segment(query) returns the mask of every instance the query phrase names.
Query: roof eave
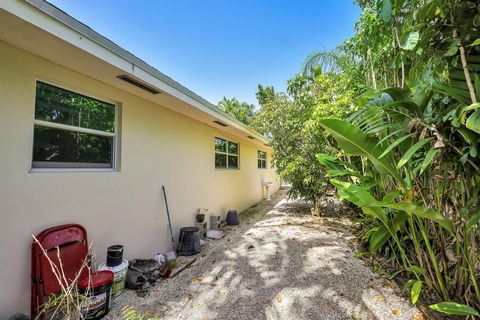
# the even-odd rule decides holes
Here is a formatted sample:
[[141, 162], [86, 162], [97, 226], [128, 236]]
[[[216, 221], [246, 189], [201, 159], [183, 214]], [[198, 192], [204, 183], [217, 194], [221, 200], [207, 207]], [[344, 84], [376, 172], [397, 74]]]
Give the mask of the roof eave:
[[[43, 0], [26, 0], [24, 1], [63, 24], [69, 28], [77, 32], [119, 57], [123, 59], [157, 79], [163, 82], [172, 88], [194, 100], [214, 113], [215, 117], [219, 120], [242, 131], [268, 145], [268, 141], [264, 136], [253, 130], [243, 123], [236, 119], [232, 116], [224, 112], [216, 106], [179, 83], [161, 72], [157, 69], [147, 63], [87, 26], [53, 5]], [[154, 86], [156, 84], [148, 83]]]

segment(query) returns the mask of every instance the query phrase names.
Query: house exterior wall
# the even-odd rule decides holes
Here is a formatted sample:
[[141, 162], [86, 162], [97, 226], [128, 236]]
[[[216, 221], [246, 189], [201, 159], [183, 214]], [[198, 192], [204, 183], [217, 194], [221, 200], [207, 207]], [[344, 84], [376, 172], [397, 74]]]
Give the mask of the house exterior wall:
[[[86, 227], [96, 255], [97, 265], [105, 260], [106, 247], [115, 244], [125, 245], [125, 258], [148, 257], [167, 250], [169, 242], [168, 230], [161, 190], [162, 185], [166, 186], [173, 226], [177, 235], [180, 227], [192, 225], [198, 208], [208, 208], [210, 212], [224, 215], [228, 209], [244, 210], [263, 198], [262, 181], [274, 181], [273, 192], [279, 188], [279, 182], [270, 164], [270, 153], [266, 148], [268, 161], [267, 169], [257, 169], [257, 147], [248, 141], [229, 136], [216, 129], [56, 64], [5, 43], [0, 41], [0, 276], [0, 282], [5, 289], [0, 290], [0, 318], [4, 319], [16, 312], [29, 313], [30, 300], [30, 252], [31, 236], [50, 226], [68, 223], [79, 223]], [[35, 103], [35, 83], [37, 79], [56, 84], [77, 92], [118, 103], [120, 107], [119, 131], [120, 135], [119, 170], [108, 172], [30, 172], [33, 140], [33, 123]], [[216, 136], [240, 143], [240, 170], [216, 170], [214, 166], [214, 140]]]

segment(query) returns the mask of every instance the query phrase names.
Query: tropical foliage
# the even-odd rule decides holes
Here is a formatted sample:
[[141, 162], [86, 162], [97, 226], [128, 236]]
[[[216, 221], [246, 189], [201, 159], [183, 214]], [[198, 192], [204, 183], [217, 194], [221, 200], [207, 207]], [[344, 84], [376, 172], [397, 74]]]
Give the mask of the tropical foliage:
[[245, 102], [239, 102], [237, 98], [228, 99], [224, 96], [223, 100], [218, 103], [218, 107], [226, 113], [231, 115], [238, 120], [248, 125], [252, 120], [254, 113], [255, 106], [253, 104], [249, 104]]
[[332, 150], [325, 139], [325, 134], [317, 120], [326, 117], [344, 118], [353, 111], [349, 92], [346, 87], [345, 76], [338, 74], [322, 73], [320, 68], [316, 68], [309, 74], [298, 74], [288, 82], [287, 93], [275, 93], [273, 88], [260, 86], [257, 95], [260, 104], [260, 108], [251, 125], [255, 129], [270, 138], [270, 144], [274, 151], [273, 158], [273, 164], [283, 179], [292, 183], [290, 191], [291, 196], [305, 198], [315, 204], [327, 180], [324, 175], [324, 168], [315, 160], [315, 155], [320, 152], [327, 152]]
[[[313, 200], [318, 196], [327, 180], [336, 187], [340, 197], [361, 208], [362, 238], [369, 251], [384, 254], [398, 270], [392, 276], [402, 274], [410, 278], [404, 288], [410, 292], [413, 303], [428, 292], [438, 301], [430, 307], [438, 312], [463, 316], [480, 316], [479, 252], [480, 185], [478, 144], [480, 137], [480, 3], [466, 0], [357, 0], [363, 11], [355, 28], [355, 35], [333, 51], [312, 53], [306, 60], [303, 73], [290, 80], [287, 94], [275, 93], [273, 89], [260, 87], [257, 96], [262, 107], [251, 125], [272, 139], [276, 167], [283, 178], [293, 182], [293, 195]], [[317, 163], [312, 160], [315, 154]]]
[[340, 197], [357, 205], [363, 212], [363, 239], [371, 251], [382, 253], [399, 267], [399, 271], [410, 275], [411, 279], [406, 285], [415, 304], [425, 287], [435, 293], [441, 302], [431, 306], [436, 311], [449, 314], [479, 316], [480, 304], [480, 289], [478, 281], [480, 270], [478, 245], [479, 241], [480, 202], [479, 197], [480, 186], [478, 146], [480, 139], [480, 105], [476, 102], [480, 95], [479, 73], [480, 69], [480, 6], [472, 1], [440, 0], [421, 1], [385, 0], [381, 1], [360, 1], [363, 11], [354, 37], [346, 42], [332, 54], [318, 53], [311, 56], [305, 64], [307, 68], [324, 63], [335, 64], [349, 80], [355, 93], [362, 93], [357, 102], [359, 110], [344, 120], [324, 118], [318, 121], [340, 148], [335, 155], [326, 153], [318, 154], [317, 159], [328, 170], [332, 185], [336, 186]]

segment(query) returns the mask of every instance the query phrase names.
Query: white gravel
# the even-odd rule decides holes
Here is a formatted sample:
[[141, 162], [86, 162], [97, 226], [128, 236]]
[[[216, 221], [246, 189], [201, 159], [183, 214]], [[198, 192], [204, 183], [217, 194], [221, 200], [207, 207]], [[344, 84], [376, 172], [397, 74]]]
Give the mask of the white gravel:
[[284, 200], [285, 191], [281, 190], [273, 196], [271, 202], [263, 202], [240, 214], [241, 226], [227, 229], [228, 235], [222, 240], [210, 240], [194, 264], [174, 279], [163, 280], [157, 284], [142, 298], [132, 291], [125, 292], [123, 296], [117, 299], [108, 319], [120, 319], [122, 306], [133, 306], [138, 311], [158, 316], [162, 319], [273, 319], [398, 319], [419, 320], [423, 318], [419, 310], [404, 297], [397, 286], [372, 272], [361, 260], [354, 257], [355, 238], [349, 231], [350, 223], [348, 219], [313, 217], [303, 203]]

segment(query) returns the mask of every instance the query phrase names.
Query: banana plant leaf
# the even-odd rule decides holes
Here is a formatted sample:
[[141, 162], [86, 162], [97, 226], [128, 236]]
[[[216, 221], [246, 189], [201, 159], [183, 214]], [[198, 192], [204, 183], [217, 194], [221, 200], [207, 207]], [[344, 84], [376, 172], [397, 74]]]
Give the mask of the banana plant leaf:
[[389, 94], [394, 101], [403, 101], [403, 102], [409, 99], [410, 93], [408, 89], [396, 87], [389, 87], [391, 88], [386, 88], [381, 91]]
[[401, 101], [395, 101], [384, 105], [384, 106], [381, 107], [385, 109], [390, 109], [394, 110], [399, 109], [400, 111], [403, 109], [407, 110], [408, 112], [414, 116], [421, 116], [422, 112], [421, 108], [413, 101], [411, 100], [403, 100]]
[[480, 314], [476, 310], [469, 306], [464, 304], [460, 304], [455, 302], [451, 302], [447, 301], [449, 302], [442, 302], [432, 305], [429, 307], [438, 312], [447, 314], [451, 315], [468, 316], [470, 315], [475, 316], [480, 316]]
[[388, 224], [380, 226], [377, 231], [372, 234], [369, 240], [369, 251], [373, 252], [377, 251], [382, 248], [385, 243], [391, 238], [393, 234], [396, 234], [405, 223], [407, 218], [407, 214], [401, 212], [396, 214], [392, 221], [388, 221]]
[[399, 161], [397, 165], [398, 169], [405, 165], [418, 150], [433, 139], [434, 138], [426, 138], [428, 139], [421, 140], [416, 143], [405, 152], [405, 153]]
[[341, 166], [344, 166], [358, 172], [358, 169], [351, 163], [344, 161], [326, 154], [320, 153], [316, 155], [316, 157], [320, 164], [324, 166], [329, 169], [333, 169], [338, 170], [344, 169], [345, 168]]
[[390, 154], [391, 151], [398, 145], [407, 139], [412, 137], [415, 134], [411, 133], [399, 138], [399, 139], [396, 140], [386, 148], [384, 152], [379, 156], [379, 158], [383, 158], [385, 155]]
[[466, 121], [466, 127], [471, 130], [477, 133], [480, 133], [480, 110], [477, 109], [477, 110], [468, 117]]
[[431, 162], [437, 153], [438, 154], [440, 151], [441, 150], [432, 148], [427, 153], [424, 160], [421, 165], [420, 171], [420, 175], [426, 169]]
[[400, 183], [404, 186], [404, 182], [395, 168], [391, 163], [391, 157], [387, 156], [380, 158], [380, 156], [384, 151], [383, 147], [378, 144], [378, 139], [368, 136], [357, 127], [344, 121], [335, 119], [323, 119], [319, 121], [320, 125], [328, 131], [335, 139], [341, 148], [346, 152], [354, 155], [363, 156], [369, 159], [380, 173], [387, 173], [396, 179]]
[[368, 190], [368, 186], [359, 186], [349, 182], [341, 181], [334, 179], [329, 180], [337, 189], [339, 197], [343, 200], [347, 200], [351, 202], [362, 209], [364, 213], [373, 217], [381, 220], [384, 225], [388, 226], [388, 218], [384, 210], [380, 207], [374, 205], [379, 202], [374, 198]]
[[412, 214], [419, 217], [434, 221], [440, 225], [452, 234], [454, 234], [454, 229], [453, 224], [449, 221], [444, 218], [439, 212], [432, 209], [421, 206], [416, 205], [409, 201], [403, 201], [396, 203], [390, 203], [378, 202], [372, 205], [380, 207], [392, 209], [406, 212], [408, 214]]

